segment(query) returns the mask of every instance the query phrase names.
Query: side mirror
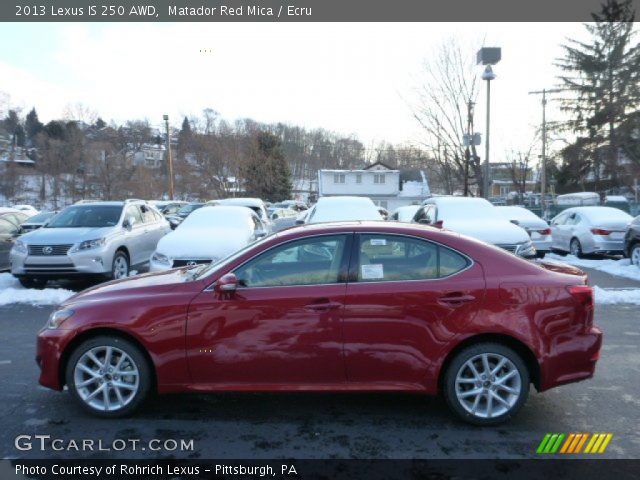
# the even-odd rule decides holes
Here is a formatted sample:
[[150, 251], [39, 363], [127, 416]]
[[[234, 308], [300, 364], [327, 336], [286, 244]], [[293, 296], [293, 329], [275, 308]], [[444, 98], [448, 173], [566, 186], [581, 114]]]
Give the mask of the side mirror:
[[519, 221], [514, 219], [515, 220], [511, 220], [509, 221], [515, 225], [519, 225], [518, 226], [520, 225]]
[[235, 273], [229, 273], [222, 276], [216, 283], [215, 287], [215, 291], [223, 293], [232, 293], [236, 291], [238, 282]]
[[443, 227], [443, 220], [439, 220], [432, 224], [434, 228], [442, 229]]

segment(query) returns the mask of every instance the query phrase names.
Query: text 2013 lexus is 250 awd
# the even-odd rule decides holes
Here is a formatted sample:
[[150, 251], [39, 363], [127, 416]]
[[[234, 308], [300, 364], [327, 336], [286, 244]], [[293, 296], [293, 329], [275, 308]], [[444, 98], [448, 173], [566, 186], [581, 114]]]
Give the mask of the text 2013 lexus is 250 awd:
[[603, 333], [593, 324], [593, 293], [583, 272], [567, 265], [529, 262], [498, 248], [461, 235], [425, 226], [382, 222], [345, 222], [300, 226], [269, 236], [212, 265], [181, 268], [114, 281], [82, 292], [60, 305], [38, 336], [37, 361], [41, 369], [40, 384], [60, 391], [66, 383], [71, 396], [86, 410], [102, 417], [116, 417], [132, 413], [150, 393], [238, 391], [402, 391], [443, 395], [453, 412], [466, 421], [484, 426], [508, 420], [524, 405], [531, 383], [540, 391], [591, 377], [599, 356]]

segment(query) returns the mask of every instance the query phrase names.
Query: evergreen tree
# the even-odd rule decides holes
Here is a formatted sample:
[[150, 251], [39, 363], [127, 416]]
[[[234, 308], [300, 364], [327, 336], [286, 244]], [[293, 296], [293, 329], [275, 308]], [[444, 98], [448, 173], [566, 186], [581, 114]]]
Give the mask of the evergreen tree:
[[33, 108], [27, 115], [25, 121], [25, 128], [26, 138], [29, 143], [32, 143], [38, 133], [40, 133], [43, 129], [43, 124], [39, 121], [37, 111]]
[[253, 140], [252, 151], [246, 161], [243, 171], [246, 193], [270, 201], [279, 201], [290, 198], [292, 186], [290, 170], [283, 153], [280, 138], [268, 132], [262, 131], [256, 134]]
[[96, 129], [100, 130], [101, 129], [107, 126], [106, 122], [100, 117], [98, 117], [94, 125]]
[[[580, 145], [580, 149], [585, 155], [582, 160], [590, 165], [596, 179], [596, 190], [601, 169], [615, 184], [618, 173], [618, 156], [628, 142], [629, 130], [620, 127], [627, 123], [630, 115], [637, 111], [640, 101], [640, 45], [633, 40], [634, 32], [633, 27], [634, 13], [631, 0], [607, 0], [602, 6], [601, 13], [592, 15], [594, 23], [584, 25], [591, 37], [589, 43], [572, 40], [564, 47], [565, 55], [557, 64], [564, 73], [559, 76], [562, 88], [573, 95], [563, 100], [562, 108], [572, 116], [565, 126], [578, 135], [575, 145]], [[575, 157], [568, 163], [566, 158], [576, 151], [569, 146], [563, 154], [566, 168], [570, 162], [575, 169]]]

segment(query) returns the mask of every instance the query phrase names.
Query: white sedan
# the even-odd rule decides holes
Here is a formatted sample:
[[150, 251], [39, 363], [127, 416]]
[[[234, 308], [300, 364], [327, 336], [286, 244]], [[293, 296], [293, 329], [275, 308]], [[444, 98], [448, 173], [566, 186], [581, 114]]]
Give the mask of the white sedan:
[[212, 263], [233, 253], [259, 238], [267, 235], [267, 229], [256, 213], [249, 208], [241, 206], [205, 206], [194, 211], [173, 231], [165, 236], [158, 242], [157, 247], [150, 260], [150, 271], [160, 271], [178, 267]]
[[370, 220], [383, 220], [377, 206], [367, 197], [343, 196], [336, 196], [332, 197], [321, 197], [316, 204], [305, 213], [304, 217], [299, 217], [295, 222], [299, 224], [304, 223], [315, 223], [345, 221]]
[[497, 206], [496, 209], [504, 218], [521, 227], [528, 233], [535, 248], [538, 257], [542, 258], [545, 254], [550, 252], [552, 241], [551, 230], [548, 224], [541, 218], [526, 208], [517, 206]]

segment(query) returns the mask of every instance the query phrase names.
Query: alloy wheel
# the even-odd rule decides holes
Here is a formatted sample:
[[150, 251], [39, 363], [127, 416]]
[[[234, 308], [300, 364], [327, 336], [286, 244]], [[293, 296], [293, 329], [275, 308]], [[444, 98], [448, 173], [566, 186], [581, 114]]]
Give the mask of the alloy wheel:
[[113, 262], [113, 279], [119, 279], [127, 277], [129, 273], [129, 268], [127, 259], [124, 255], [120, 254], [121, 255], [117, 255]]
[[512, 361], [500, 354], [494, 353], [482, 353], [471, 358], [464, 363], [458, 371], [455, 380], [455, 394], [459, 403], [467, 412], [475, 417], [486, 419], [495, 418], [504, 415], [514, 408], [521, 396], [522, 379], [519, 371]]
[[114, 412], [122, 409], [132, 401], [140, 389], [140, 374], [138, 366], [131, 356], [121, 349], [113, 346], [97, 346], [84, 353], [75, 364], [74, 373], [74, 387], [79, 398], [88, 406], [96, 410], [108, 412]]
[[570, 253], [575, 256], [579, 258], [581, 257], [582, 253], [580, 242], [576, 239], [572, 239], [570, 245]]
[[637, 266], [638, 267], [640, 267], [640, 244], [634, 246], [631, 252], [631, 263]]

